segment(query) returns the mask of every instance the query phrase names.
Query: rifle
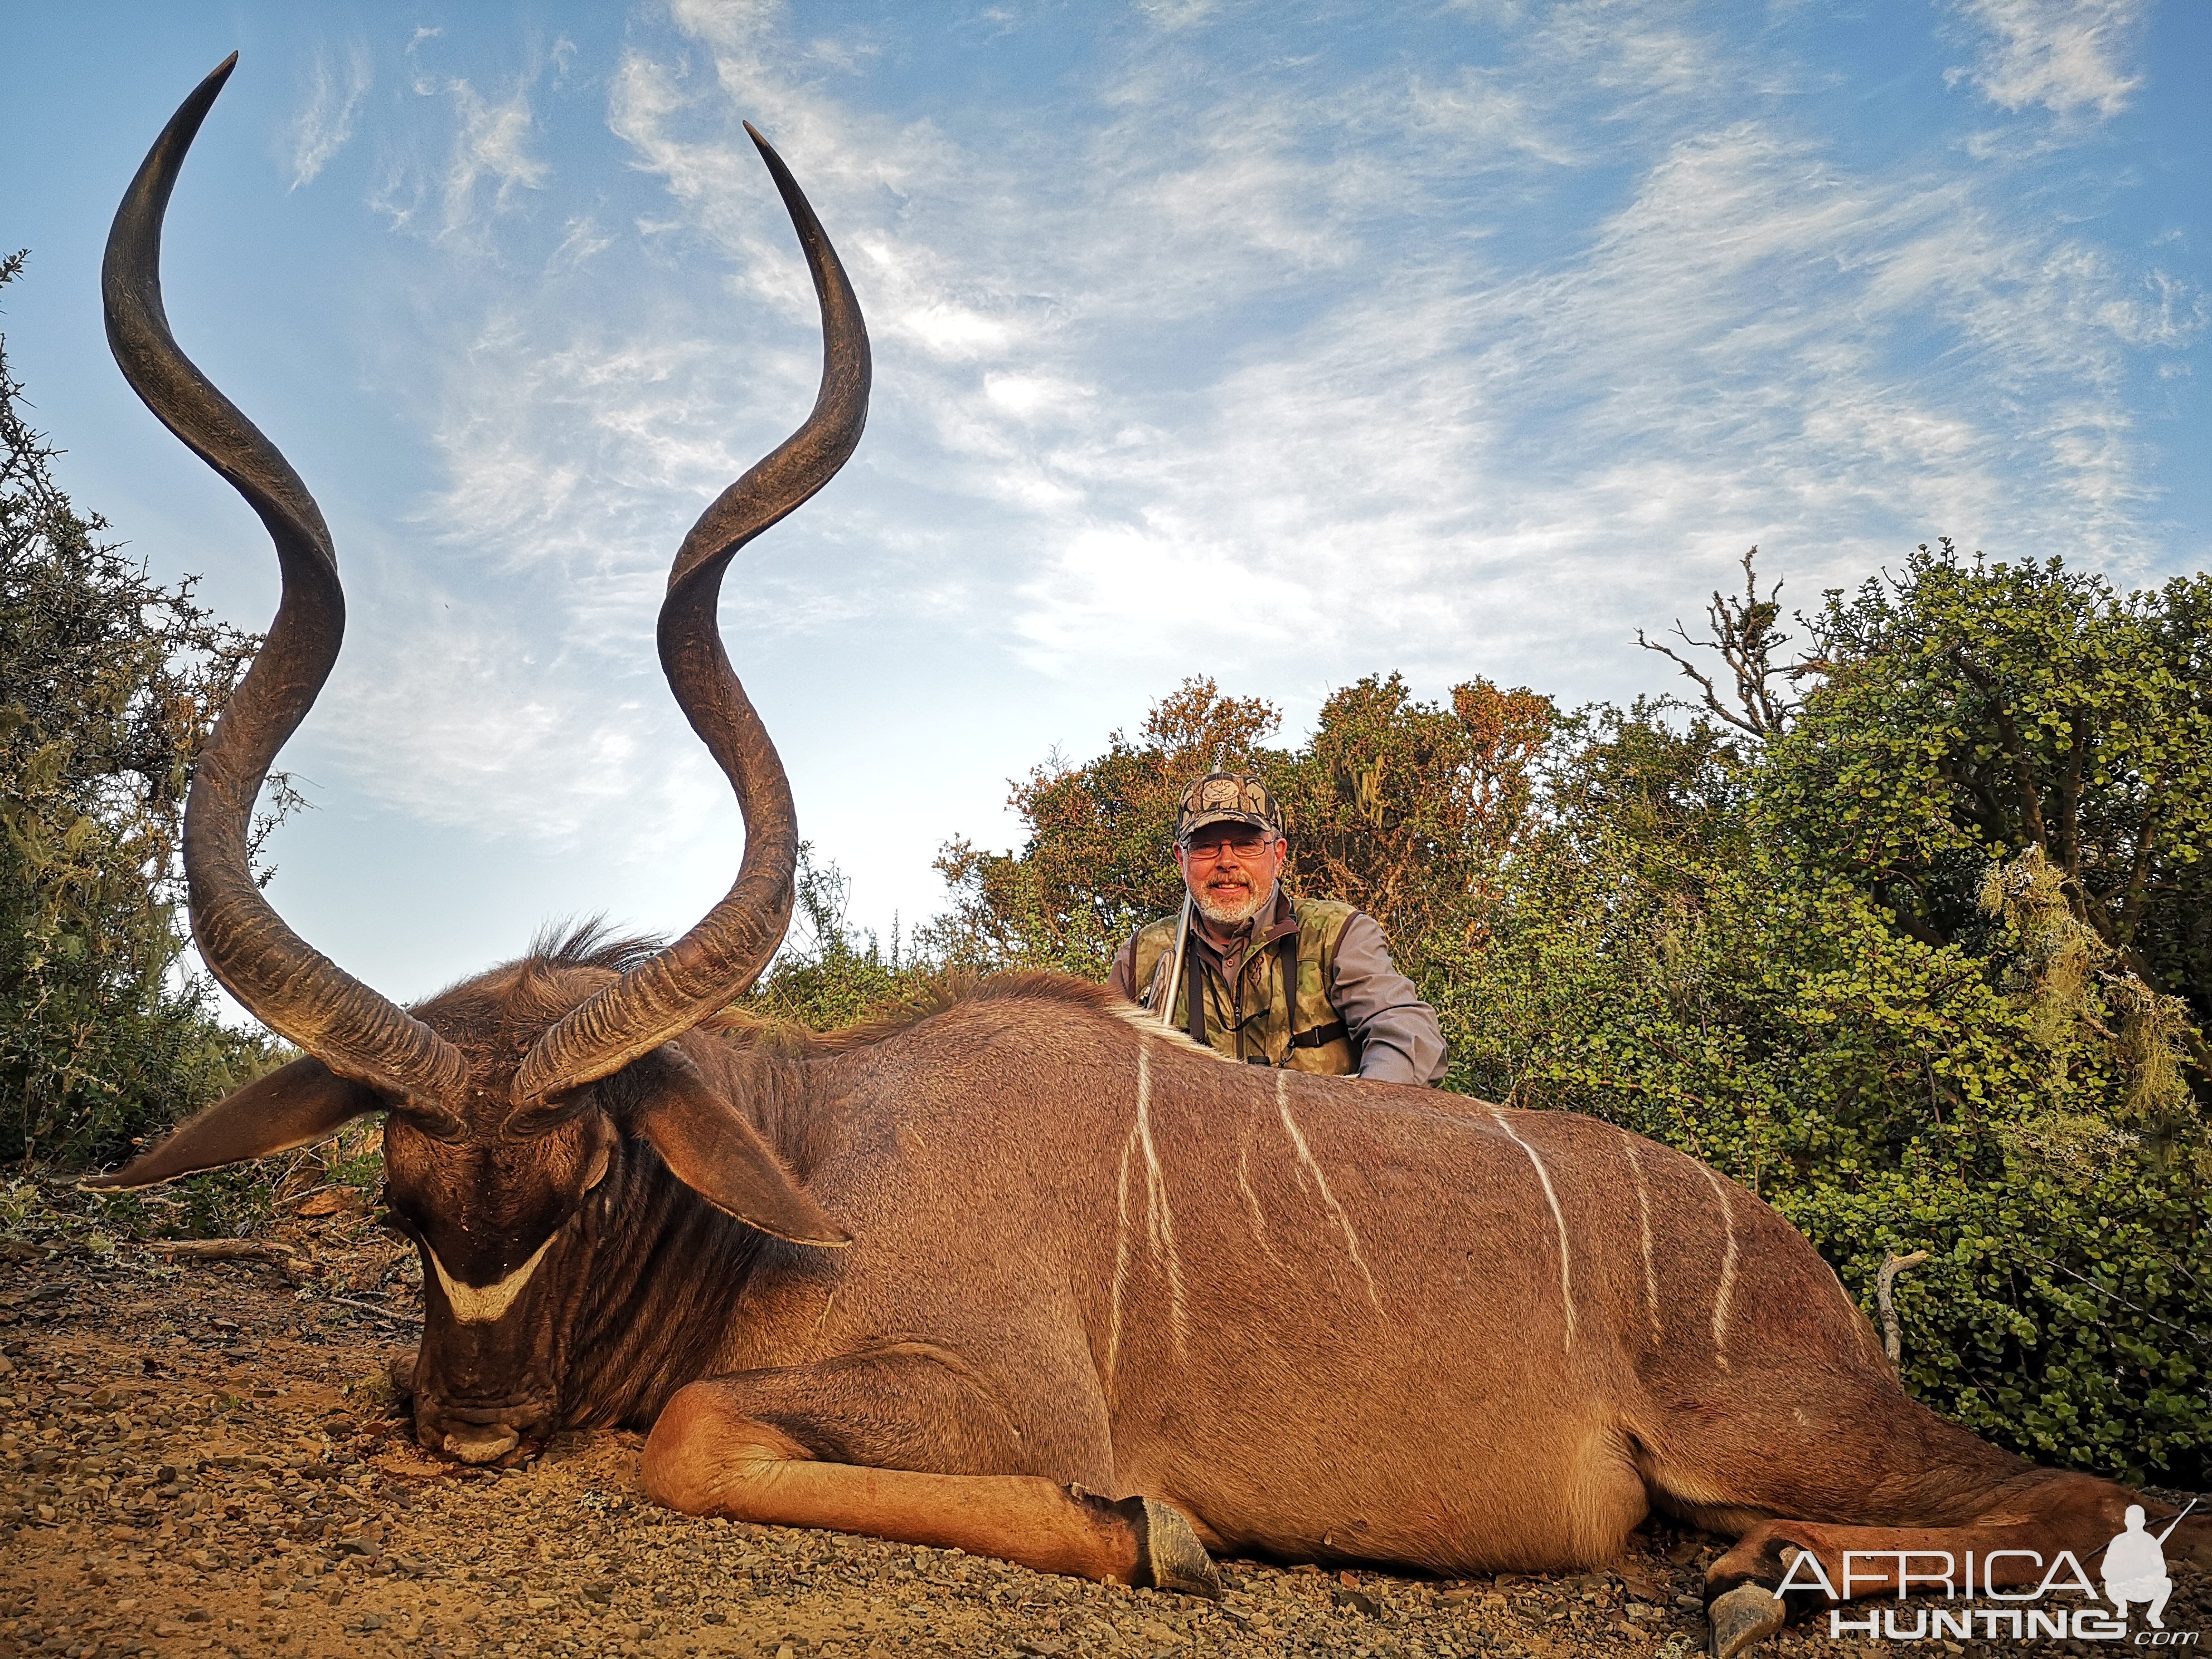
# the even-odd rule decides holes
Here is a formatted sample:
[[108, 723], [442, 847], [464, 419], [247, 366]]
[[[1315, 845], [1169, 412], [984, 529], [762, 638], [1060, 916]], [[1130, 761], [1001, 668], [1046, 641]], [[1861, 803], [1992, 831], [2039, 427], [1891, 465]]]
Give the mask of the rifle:
[[[1175, 1003], [1182, 976], [1194, 903], [1194, 898], [1186, 876], [1184, 894], [1180, 914], [1169, 979], [1162, 1005], [1155, 1011], [1163, 1024], [1174, 1029]], [[1225, 761], [1226, 749], [1225, 744], [1217, 752], [1211, 772], [1216, 774], [1220, 772]]]
[[2156, 1540], [2162, 1547], [2166, 1540], [2179, 1523], [2197, 1505], [2198, 1499], [2192, 1498], [2182, 1511], [2173, 1518], [2163, 1532], [2155, 1534]]

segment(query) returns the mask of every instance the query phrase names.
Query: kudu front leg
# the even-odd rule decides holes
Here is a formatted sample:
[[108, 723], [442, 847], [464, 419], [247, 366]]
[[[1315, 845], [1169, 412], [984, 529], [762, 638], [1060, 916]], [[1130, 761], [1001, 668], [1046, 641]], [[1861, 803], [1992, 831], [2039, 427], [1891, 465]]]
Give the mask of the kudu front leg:
[[[971, 1395], [961, 1380], [926, 1359], [901, 1356], [742, 1374], [692, 1383], [677, 1393], [653, 1426], [643, 1454], [643, 1480], [648, 1497], [680, 1512], [854, 1533], [1012, 1561], [1042, 1571], [1213, 1597], [1221, 1592], [1217, 1573], [1186, 1516], [1169, 1504], [1139, 1494], [1115, 1500], [1036, 1475], [986, 1472], [1018, 1462], [1002, 1413]], [[928, 1439], [936, 1462], [953, 1448], [977, 1473], [941, 1473], [881, 1466], [873, 1460], [915, 1462], [916, 1439]]]

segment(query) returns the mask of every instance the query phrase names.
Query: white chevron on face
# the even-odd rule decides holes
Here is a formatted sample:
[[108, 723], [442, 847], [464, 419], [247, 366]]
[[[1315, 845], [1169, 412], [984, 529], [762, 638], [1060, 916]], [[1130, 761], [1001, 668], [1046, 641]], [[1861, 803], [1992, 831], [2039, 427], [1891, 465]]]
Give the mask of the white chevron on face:
[[455, 1317], [463, 1323], [494, 1322], [507, 1311], [533, 1274], [557, 1234], [550, 1236], [526, 1261], [491, 1285], [476, 1286], [459, 1282], [449, 1274], [434, 1251], [426, 1244], [425, 1250]]

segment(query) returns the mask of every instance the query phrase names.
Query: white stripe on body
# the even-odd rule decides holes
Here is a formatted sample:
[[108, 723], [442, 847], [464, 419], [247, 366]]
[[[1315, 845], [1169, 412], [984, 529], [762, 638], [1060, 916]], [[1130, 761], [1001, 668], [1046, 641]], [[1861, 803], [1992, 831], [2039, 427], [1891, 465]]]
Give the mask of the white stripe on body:
[[1725, 1228], [1724, 1252], [1712, 1310], [1711, 1326], [1717, 1364], [1721, 1370], [1729, 1369], [1726, 1346], [1726, 1326], [1735, 1276], [1739, 1247], [1725, 1181], [1710, 1167], [1700, 1165], [1720, 1205]]
[[1122, 1304], [1127, 1281], [1129, 1256], [1128, 1231], [1128, 1201], [1131, 1163], [1135, 1151], [1136, 1132], [1133, 1124], [1122, 1148], [1117, 1186], [1117, 1225], [1115, 1261], [1106, 1365], [1109, 1396], [1115, 1392], [1122, 1319]]
[[1636, 1150], [1636, 1138], [1624, 1130], [1624, 1152], [1632, 1171], [1637, 1191], [1640, 1218], [1642, 1259], [1649, 1319], [1655, 1347], [1662, 1340], [1664, 1333], [1656, 1281], [1649, 1194], [1641, 1163]]
[[1178, 1358], [1188, 1360], [1185, 1294], [1164, 1176], [1152, 1138], [1149, 1115], [1151, 1090], [1150, 1039], [1140, 1036], [1139, 1044], [1135, 1133], [1146, 1160], [1148, 1238], [1154, 1258], [1163, 1265], [1170, 1288], [1171, 1334]]
[[1290, 1110], [1287, 1099], [1287, 1070], [1276, 1071], [1275, 1096], [1279, 1115], [1303, 1168], [1311, 1175], [1323, 1206], [1342, 1233], [1349, 1255], [1360, 1273], [1370, 1307], [1379, 1318], [1383, 1316], [1376, 1286], [1349, 1217], [1337, 1200]]
[[1279, 1269], [1284, 1266], [1268, 1238], [1264, 1211], [1249, 1180], [1249, 1127], [1248, 1120], [1246, 1129], [1240, 1133], [1237, 1166], [1237, 1185], [1250, 1219], [1254, 1239], [1271, 1263]]
[[1500, 1109], [1492, 1106], [1491, 1114], [1503, 1133], [1525, 1152], [1537, 1175], [1555, 1222], [1559, 1257], [1559, 1268], [1565, 1316], [1565, 1351], [1571, 1352], [1576, 1331], [1576, 1310], [1572, 1294], [1569, 1240], [1562, 1211], [1547, 1168], [1534, 1149], [1516, 1133]]

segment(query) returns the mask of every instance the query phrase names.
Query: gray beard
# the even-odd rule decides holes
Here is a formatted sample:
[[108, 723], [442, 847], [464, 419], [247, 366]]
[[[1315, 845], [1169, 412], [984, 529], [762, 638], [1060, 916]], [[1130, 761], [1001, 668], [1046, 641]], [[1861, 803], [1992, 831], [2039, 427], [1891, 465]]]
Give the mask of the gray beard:
[[1274, 896], [1273, 885], [1239, 907], [1222, 907], [1195, 891], [1192, 895], [1194, 905], [1203, 917], [1217, 927], [1240, 927], [1271, 903]]

